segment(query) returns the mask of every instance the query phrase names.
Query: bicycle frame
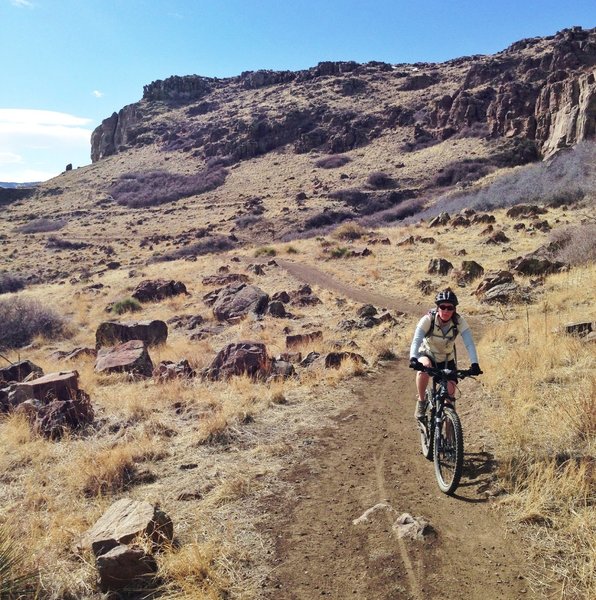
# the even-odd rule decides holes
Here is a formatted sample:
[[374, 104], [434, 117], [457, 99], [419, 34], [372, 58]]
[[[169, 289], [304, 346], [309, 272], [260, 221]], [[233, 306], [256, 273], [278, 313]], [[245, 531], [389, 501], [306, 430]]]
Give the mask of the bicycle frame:
[[472, 375], [470, 371], [443, 369], [432, 367], [424, 367], [420, 369], [432, 377], [432, 389], [427, 391], [427, 399], [431, 405], [427, 407], [427, 417], [419, 422], [421, 433], [421, 446], [423, 455], [434, 462], [436, 479], [440, 489], [445, 493], [452, 494], [458, 486], [463, 469], [464, 444], [461, 423], [453, 405], [449, 400], [455, 400], [449, 393], [449, 380], [454, 374], [459, 380]]

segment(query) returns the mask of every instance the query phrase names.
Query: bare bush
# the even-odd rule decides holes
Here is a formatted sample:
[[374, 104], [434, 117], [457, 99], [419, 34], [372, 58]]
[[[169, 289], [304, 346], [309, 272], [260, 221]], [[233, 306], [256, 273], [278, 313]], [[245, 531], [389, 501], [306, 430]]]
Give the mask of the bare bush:
[[316, 229], [336, 224], [354, 217], [353, 213], [345, 211], [323, 211], [312, 216], [306, 220], [304, 227], [308, 230]]
[[0, 294], [20, 291], [25, 288], [25, 284], [24, 280], [17, 276], [10, 274], [6, 272], [0, 272]]
[[46, 243], [46, 248], [50, 249], [61, 250], [77, 250], [85, 248], [89, 248], [90, 244], [83, 242], [72, 242], [68, 240], [54, 236], [49, 236]]
[[337, 168], [341, 167], [350, 162], [351, 159], [345, 155], [331, 155], [319, 159], [315, 162], [315, 166], [320, 168], [329, 169]]
[[63, 219], [58, 219], [38, 218], [40, 219], [35, 219], [24, 225], [15, 228], [15, 232], [28, 234], [35, 233], [40, 233], [60, 230], [67, 225], [67, 221]]
[[193, 175], [186, 175], [176, 174], [165, 171], [152, 171], [141, 173], [130, 173], [123, 176], [109, 188], [109, 192], [118, 204], [134, 208], [154, 206], [178, 200], [185, 197], [201, 194], [223, 185], [228, 173], [226, 169], [221, 166], [221, 162], [215, 161], [215, 167], [205, 169]]
[[195, 257], [212, 253], [218, 253], [225, 252], [234, 248], [234, 243], [229, 237], [219, 236], [215, 236], [202, 240], [199, 242], [170, 251], [158, 256], [154, 256], [149, 262], [164, 262]]
[[235, 223], [236, 227], [240, 229], [244, 229], [253, 225], [261, 221], [262, 221], [262, 217], [257, 215], [244, 215], [236, 218]]
[[377, 171], [370, 174], [367, 179], [367, 185], [374, 189], [387, 189], [393, 187], [394, 181], [389, 175], [381, 171]]
[[[548, 161], [531, 164], [502, 176], [492, 184], [477, 191], [439, 196], [431, 207], [416, 215], [416, 219], [433, 217], [443, 211], [453, 214], [467, 208], [484, 211], [508, 207], [523, 203], [546, 204], [563, 195], [571, 194], [575, 198], [585, 197], [584, 202], [588, 202], [596, 196], [596, 179], [593, 167], [596, 162], [596, 142], [583, 142], [569, 149], [560, 152]], [[411, 217], [407, 222], [415, 220]]]
[[587, 264], [596, 261], [596, 223], [587, 223], [556, 230], [551, 233], [551, 241], [555, 242], [559, 248], [556, 254], [556, 258], [565, 263], [576, 266], [583, 264]]
[[41, 335], [48, 339], [52, 339], [68, 334], [67, 325], [64, 318], [36, 301], [23, 298], [12, 298], [7, 300], [0, 300], [0, 322], [3, 326], [0, 330], [0, 349], [18, 348], [30, 344], [34, 337]]
[[463, 159], [465, 160], [455, 162], [440, 170], [438, 174], [434, 177], [433, 185], [441, 187], [450, 186], [460, 182], [465, 183], [469, 183], [478, 179], [486, 175], [494, 169], [485, 160], [479, 159]]
[[352, 221], [353, 222], [346, 222], [340, 225], [335, 229], [333, 233], [333, 237], [342, 240], [352, 240], [359, 239], [366, 234], [366, 230], [362, 226], [357, 223]]

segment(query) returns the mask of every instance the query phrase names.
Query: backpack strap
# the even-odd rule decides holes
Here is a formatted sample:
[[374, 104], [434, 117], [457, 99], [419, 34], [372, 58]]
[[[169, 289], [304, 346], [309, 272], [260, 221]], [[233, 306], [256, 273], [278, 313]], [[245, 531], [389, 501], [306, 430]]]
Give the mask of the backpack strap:
[[[425, 335], [426, 338], [431, 336], [435, 326], [435, 321], [437, 313], [437, 309], [431, 309], [427, 313], [431, 321], [431, 325], [428, 331]], [[458, 327], [459, 321], [458, 316], [456, 311], [452, 316], [453, 325], [452, 329], [454, 334], [454, 339], [456, 338], [459, 332]]]

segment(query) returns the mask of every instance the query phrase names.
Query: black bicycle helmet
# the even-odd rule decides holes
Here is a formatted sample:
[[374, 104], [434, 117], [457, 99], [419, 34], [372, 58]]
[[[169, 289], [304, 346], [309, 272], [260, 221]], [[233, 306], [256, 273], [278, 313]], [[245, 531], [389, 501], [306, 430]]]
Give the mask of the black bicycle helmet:
[[448, 289], [438, 292], [435, 298], [435, 304], [439, 304], [445, 302], [447, 302], [455, 306], [459, 305], [458, 304], [458, 300], [456, 294], [452, 290], [448, 288]]

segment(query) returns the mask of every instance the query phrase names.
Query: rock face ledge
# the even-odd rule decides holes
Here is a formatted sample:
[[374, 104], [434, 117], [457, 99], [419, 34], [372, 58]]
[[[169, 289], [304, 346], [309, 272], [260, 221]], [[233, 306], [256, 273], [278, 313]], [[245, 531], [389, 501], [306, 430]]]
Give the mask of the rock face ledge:
[[[465, 57], [438, 64], [416, 63], [416, 75], [411, 65], [392, 65], [385, 63], [325, 62], [304, 71], [256, 71], [225, 79], [208, 78], [194, 75], [157, 80], [145, 86], [142, 100], [113, 113], [92, 134], [91, 158], [93, 162], [133, 147], [157, 143], [168, 149], [173, 133], [166, 123], [169, 107], [187, 106], [188, 126], [194, 116], [218, 112], [217, 126], [207, 124], [192, 132], [192, 148], [204, 157], [234, 155], [236, 160], [251, 158], [285, 144], [294, 144], [296, 153], [316, 148], [329, 152], [342, 152], [368, 143], [388, 128], [415, 126], [439, 141], [468, 128], [481, 127], [493, 138], [515, 138], [531, 140], [545, 158], [560, 149], [594, 137], [596, 133], [596, 30], [576, 27], [560, 31], [554, 36], [522, 40], [494, 55]], [[290, 83], [295, 93], [308, 99], [307, 86], [314, 80], [321, 80], [322, 84], [352, 97], [354, 111], [352, 117], [332, 108], [324, 109], [312, 102], [302, 111], [288, 112], [281, 100]], [[271, 87], [270, 102], [284, 118], [278, 123], [274, 114], [263, 114], [257, 121], [244, 123], [230, 120], [224, 113], [227, 100], [263, 87]], [[385, 84], [388, 91], [388, 105], [384, 111], [374, 114], [360, 104], [360, 98], [373, 81], [378, 90]], [[390, 106], [389, 96], [395, 92], [423, 92], [425, 96], [404, 97], [400, 105]], [[341, 137], [331, 124], [339, 121], [350, 130], [350, 138]], [[414, 114], [427, 114], [423, 121], [416, 121]], [[419, 110], [421, 101], [425, 104], [424, 112]], [[242, 152], [231, 152], [241, 147]]]

